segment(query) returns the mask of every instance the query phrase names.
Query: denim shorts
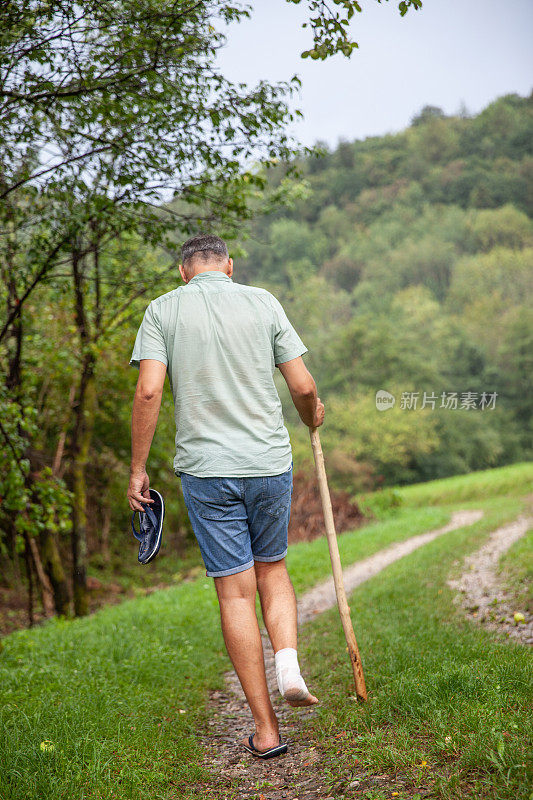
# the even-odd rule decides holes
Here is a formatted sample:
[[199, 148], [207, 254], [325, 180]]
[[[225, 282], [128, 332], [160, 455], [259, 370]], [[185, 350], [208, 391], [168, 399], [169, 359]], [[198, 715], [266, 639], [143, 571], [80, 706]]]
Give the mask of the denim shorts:
[[254, 565], [254, 561], [271, 562], [283, 559], [287, 553], [288, 531], [293, 483], [293, 465], [289, 470], [279, 475], [255, 477], [197, 477], [184, 472], [180, 474], [183, 494], [190, 521], [199, 546], [206, 569], [206, 576], [220, 577], [234, 574], [248, 569]]

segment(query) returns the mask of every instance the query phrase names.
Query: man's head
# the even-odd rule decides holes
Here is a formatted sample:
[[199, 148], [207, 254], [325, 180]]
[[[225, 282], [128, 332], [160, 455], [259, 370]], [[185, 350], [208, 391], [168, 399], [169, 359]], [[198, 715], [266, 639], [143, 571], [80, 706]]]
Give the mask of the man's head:
[[200, 234], [189, 239], [181, 247], [182, 262], [179, 266], [181, 276], [186, 283], [198, 273], [210, 270], [218, 270], [224, 272], [231, 277], [233, 270], [233, 261], [229, 256], [227, 245], [221, 237], [205, 234]]

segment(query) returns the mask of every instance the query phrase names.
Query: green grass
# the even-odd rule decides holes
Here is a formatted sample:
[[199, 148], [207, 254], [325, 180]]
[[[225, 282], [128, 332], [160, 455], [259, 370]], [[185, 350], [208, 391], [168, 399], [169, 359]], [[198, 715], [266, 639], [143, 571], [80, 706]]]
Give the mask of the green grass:
[[[0, 750], [0, 796], [2, 800], [80, 798], [133, 798], [184, 797], [188, 784], [208, 778], [198, 766], [202, 755], [195, 733], [205, 724], [207, 690], [221, 686], [223, 672], [230, 668], [219, 628], [218, 608], [213, 582], [204, 577], [171, 589], [104, 609], [88, 618], [71, 621], [53, 621], [36, 629], [19, 632], [6, 637], [0, 659], [2, 746]], [[390, 544], [448, 521], [450, 511], [442, 509], [401, 509], [396, 520], [379, 521], [338, 538], [345, 565], [366, 556]], [[297, 592], [331, 573], [326, 539], [291, 546], [288, 558]], [[40, 751], [42, 741], [52, 741], [54, 751]], [[169, 774], [176, 793], [168, 790]]]
[[120, 554], [113, 554], [108, 565], [97, 554], [92, 557], [87, 574], [98, 579], [104, 584], [117, 584], [126, 590], [149, 588], [156, 584], [165, 584], [170, 585], [180, 583], [184, 577], [201, 573], [206, 574], [196, 542], [177, 554], [174, 545], [163, 541], [160, 552], [159, 557], [141, 569], [136, 559], [138, 546], [132, 536], [127, 552], [128, 558], [125, 558], [124, 547]]
[[[413, 536], [441, 526], [450, 520], [450, 509], [442, 508], [418, 509], [399, 509], [393, 517], [388, 517], [383, 520], [371, 523], [353, 532], [345, 533], [338, 536], [339, 551], [343, 565], [348, 565], [373, 554], [394, 542], [403, 541]], [[331, 565], [327, 541], [325, 537], [307, 542], [303, 542], [289, 548], [287, 556], [287, 564], [296, 592], [300, 592], [331, 575]]]
[[[494, 469], [478, 471], [467, 474], [401, 487], [389, 487], [385, 492], [393, 490], [399, 493], [403, 506], [428, 506], [453, 504], [457, 505], [466, 501], [481, 500], [498, 495], [524, 495], [531, 490], [533, 483], [533, 463], [525, 462]], [[381, 491], [370, 494], [357, 495], [356, 499], [363, 497], [370, 500], [373, 496], [379, 496]]]
[[[213, 582], [203, 577], [163, 591], [106, 608], [89, 618], [55, 622], [5, 637], [0, 655], [0, 800], [100, 800], [149, 798], [153, 800], [193, 797], [191, 785], [211, 779], [201, 766], [199, 734], [206, 722], [208, 690], [222, 687], [222, 675], [230, 666], [222, 641]], [[413, 756], [440, 758], [453, 767], [453, 775], [480, 775], [479, 781], [505, 788], [501, 773], [510, 768], [512, 782], [521, 769], [507, 759], [515, 752], [512, 724], [524, 726], [522, 706], [525, 665], [523, 652], [461, 622], [442, 581], [456, 559], [475, 548], [500, 519], [516, 517], [521, 507], [517, 496], [504, 499], [505, 487], [518, 496], [522, 482], [499, 471], [490, 500], [470, 495], [469, 502], [446, 490], [449, 507], [407, 505], [365, 527], [339, 537], [341, 556], [345, 565], [396, 542], [446, 523], [454, 507], [485, 507], [488, 519], [462, 531], [448, 534], [386, 570], [355, 593], [352, 607], [373, 700], [365, 711], [349, 700], [349, 670], [339, 625], [333, 611], [307, 628], [300, 637], [312, 670], [310, 680], [325, 696], [326, 680], [336, 688], [318, 714], [315, 734], [328, 751], [331, 774], [346, 775], [347, 765], [329, 746], [330, 731], [358, 731], [346, 745], [370, 770], [389, 769], [397, 757], [399, 768], [412, 769]], [[330, 574], [328, 547], [324, 539], [291, 546], [287, 560], [298, 592]], [[443, 729], [456, 721], [458, 733], [453, 735], [463, 761], [454, 752], [441, 752]], [[490, 761], [479, 744], [486, 738], [498, 760], [501, 737], [504, 741], [504, 761]], [[446, 700], [453, 693], [455, 698], [453, 716], [448, 715]], [[53, 750], [41, 750], [41, 742], [51, 741]], [[506, 709], [496, 715], [497, 696]], [[404, 742], [406, 730], [414, 742]]]
[[[38, 629], [16, 633], [6, 637], [0, 663], [2, 706], [2, 741], [0, 747], [0, 794], [1, 800], [78, 798], [182, 798], [185, 785], [205, 778], [196, 733], [205, 721], [205, 694], [208, 687], [221, 686], [221, 674], [229, 666], [218, 624], [218, 610], [212, 582], [206, 579], [104, 609], [92, 617], [68, 622], [55, 621]], [[42, 752], [40, 746], [43, 741], [51, 741], [55, 750]]]
[[[335, 608], [304, 628], [300, 636], [302, 655], [308, 670], [308, 683], [324, 701], [309, 726], [326, 754], [334, 797], [341, 796], [346, 785], [360, 777], [360, 798], [390, 798], [395, 790], [399, 800], [418, 797], [530, 800], [531, 773], [526, 766], [531, 754], [532, 732], [531, 708], [533, 672], [530, 653], [522, 646], [501, 639], [466, 621], [452, 602], [452, 594], [445, 582], [449, 574], [458, 571], [465, 555], [480, 547], [494, 528], [515, 517], [521, 508], [516, 499], [499, 498], [486, 507], [486, 516], [475, 525], [449, 533], [394, 564], [351, 594], [350, 604], [371, 698], [366, 706], [353, 701], [353, 684], [342, 631]], [[379, 787], [373, 777], [385, 773], [391, 777], [386, 791]], [[367, 771], [366, 778], [357, 773]]]
[[[104, 609], [87, 618], [70, 621], [54, 621], [35, 629], [18, 632], [5, 638], [0, 663], [2, 746], [0, 750], [0, 799], [5, 800], [34, 800], [134, 798], [183, 798], [189, 784], [209, 778], [199, 766], [201, 754], [197, 733], [205, 723], [207, 691], [222, 686], [222, 674], [230, 667], [219, 628], [218, 608], [213, 582], [203, 577], [170, 589]], [[399, 512], [397, 520], [378, 522], [339, 537], [343, 561], [347, 564], [390, 544], [447, 521], [450, 512], [442, 509], [412, 509]], [[329, 556], [325, 539], [291, 546], [289, 560], [296, 587], [299, 591], [330, 573]], [[54, 751], [40, 751], [42, 741], [52, 741]]]

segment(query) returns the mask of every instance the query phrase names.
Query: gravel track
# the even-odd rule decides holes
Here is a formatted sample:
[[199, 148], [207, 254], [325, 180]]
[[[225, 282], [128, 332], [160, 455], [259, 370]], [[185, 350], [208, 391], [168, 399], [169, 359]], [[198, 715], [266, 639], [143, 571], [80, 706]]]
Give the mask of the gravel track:
[[[533, 518], [524, 514], [512, 522], [495, 530], [491, 535], [487, 543], [476, 552], [465, 559], [464, 571], [459, 579], [448, 579], [448, 584], [451, 588], [460, 592], [455, 601], [465, 609], [468, 617], [493, 630], [497, 630], [518, 641], [528, 645], [533, 645], [533, 616], [524, 609], [513, 607], [511, 598], [503, 587], [497, 575], [497, 569], [500, 558], [512, 545], [526, 534], [533, 524]], [[521, 611], [525, 617], [525, 623], [515, 624], [513, 616], [516, 611]]]

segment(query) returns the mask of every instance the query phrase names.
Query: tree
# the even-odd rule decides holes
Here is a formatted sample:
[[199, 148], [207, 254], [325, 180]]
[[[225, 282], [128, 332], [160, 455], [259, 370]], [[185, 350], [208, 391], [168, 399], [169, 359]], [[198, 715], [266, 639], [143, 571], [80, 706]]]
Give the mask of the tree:
[[[195, 221], [194, 209], [207, 204], [213, 222], [225, 211], [235, 215], [244, 212], [242, 193], [228, 192], [229, 186], [242, 177], [244, 163], [252, 158], [287, 158], [293, 151], [283, 128], [292, 118], [284, 101], [298, 81], [272, 86], [262, 81], [253, 91], [230, 83], [217, 71], [215, 57], [225, 38], [212, 24], [215, 18], [227, 22], [238, 20], [248, 13], [223, 2], [174, 3], [151, 0], [117, 0], [105, 4], [92, 0], [74, 6], [62, 0], [47, 3], [9, 3], [1, 40], [0, 133], [0, 199], [6, 200], [26, 186], [58, 207], [58, 229], [65, 232], [65, 219], [74, 203], [94, 190], [99, 200], [87, 213], [100, 218], [126, 208], [129, 222], [145, 222], [145, 236], [161, 237], [164, 215], [149, 212], [162, 198], [177, 194], [191, 205], [188, 223]], [[40, 247], [40, 259], [17, 288], [16, 309], [12, 310], [0, 335], [4, 336], [39, 279], [50, 270], [65, 237], [48, 234], [49, 248]], [[8, 203], [3, 214], [14, 215]], [[67, 242], [73, 233], [67, 228]]]
[[[0, 37], [0, 197], [0, 227], [6, 233], [1, 252], [5, 314], [0, 333], [7, 370], [7, 388], [22, 402], [33, 402], [22, 389], [23, 311], [32, 294], [67, 262], [71, 269], [76, 325], [80, 346], [80, 374], [73, 406], [74, 418], [69, 446], [71, 487], [74, 494], [72, 536], [76, 613], [85, 613], [85, 508], [84, 473], [94, 401], [94, 366], [106, 321], [101, 301], [98, 262], [103, 248], [113, 239], [135, 231], [151, 244], [169, 242], [167, 231], [179, 229], [186, 233], [206, 221], [228, 229], [248, 214], [248, 195], [265, 180], [252, 162], [286, 159], [295, 151], [284, 129], [293, 116], [284, 102], [298, 81], [272, 86], [263, 82], [253, 89], [231, 84], [216, 69], [216, 53], [225, 36], [212, 25], [215, 19], [226, 23], [238, 20], [248, 12], [223, 2], [176, 3], [156, 0], [119, 0], [105, 4], [92, 0], [75, 5], [59, 0], [48, 3], [9, 2]], [[126, 306], [148, 287], [142, 281], [125, 294], [113, 293]], [[87, 265], [90, 261], [90, 292], [96, 315], [91, 324], [87, 308]], [[180, 196], [181, 213], [161, 203], [175, 196]], [[30, 433], [25, 431], [26, 452], [19, 454], [24, 462], [30, 454]], [[120, 317], [116, 303], [112, 311]]]
[[431, 120], [440, 119], [444, 119], [445, 117], [444, 111], [439, 107], [431, 105], [425, 105], [411, 120], [411, 126], [417, 126], [422, 125]]
[[[313, 46], [301, 54], [302, 58], [308, 58], [323, 60], [337, 53], [341, 53], [349, 58], [354, 49], [359, 47], [358, 43], [351, 39], [349, 32], [350, 21], [356, 12], [361, 13], [363, 9], [358, 0], [331, 0], [331, 4], [323, 0], [306, 0], [310, 16], [308, 22], [304, 23], [304, 27], [310, 27], [313, 37]], [[401, 0], [398, 5], [401, 17], [405, 15], [411, 7], [418, 11], [422, 6], [422, 0]], [[286, 0], [297, 5], [303, 0]]]
[[[228, 82], [217, 68], [216, 53], [226, 38], [220, 26], [239, 21], [250, 12], [220, 0], [193, 2], [162, 0], [83, 0], [75, 5], [64, 0], [9, 0], [4, 4], [0, 46], [0, 273], [4, 280], [0, 297], [4, 310], [0, 324], [0, 362], [6, 367], [0, 414], [7, 421], [2, 436], [12, 456], [6, 462], [5, 486], [7, 494], [17, 487], [21, 523], [7, 533], [14, 552], [21, 537], [43, 587], [47, 576], [58, 610], [65, 608], [65, 582], [54, 535], [66, 527], [65, 510], [72, 506], [70, 525], [72, 544], [76, 613], [85, 614], [86, 493], [85, 474], [97, 404], [95, 376], [101, 352], [134, 301], [148, 289], [149, 281], [135, 281], [124, 267], [113, 291], [105, 292], [105, 282], [115, 278], [107, 255], [117, 243], [136, 236], [146, 244], [174, 250], [177, 239], [207, 224], [230, 234], [260, 205], [255, 194], [266, 186], [265, 170], [279, 161], [285, 165], [298, 150], [285, 129], [294, 117], [286, 103], [298, 80], [272, 85], [262, 81], [254, 88]], [[61, 287], [66, 267], [72, 292], [72, 360], [57, 445], [51, 449], [27, 414], [39, 397], [47, 398], [46, 379], [40, 386], [27, 367], [26, 308], [44, 287]], [[308, 1], [313, 44], [302, 56], [323, 59], [340, 51], [347, 57], [357, 44], [349, 39], [348, 22], [361, 7], [351, 0]], [[63, 515], [55, 522], [47, 511], [48, 497], [55, 497]], [[399, 2], [400, 14], [421, 6], [420, 0]], [[9, 503], [0, 509], [3, 525], [10, 527]], [[59, 477], [66, 461], [70, 494]], [[40, 452], [35, 445], [38, 438], [50, 452]], [[61, 470], [44, 467], [51, 459]], [[304, 265], [294, 262], [295, 275]]]

